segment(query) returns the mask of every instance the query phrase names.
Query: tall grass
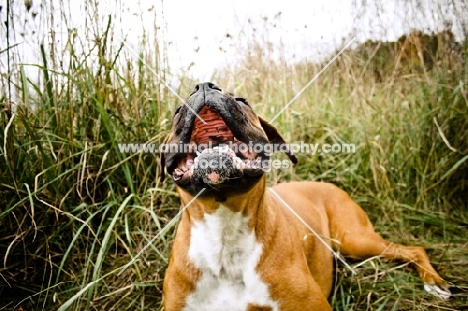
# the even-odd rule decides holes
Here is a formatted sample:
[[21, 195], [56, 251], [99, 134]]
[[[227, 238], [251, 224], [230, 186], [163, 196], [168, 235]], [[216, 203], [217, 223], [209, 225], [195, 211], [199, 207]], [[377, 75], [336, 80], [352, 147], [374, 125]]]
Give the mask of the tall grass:
[[[160, 183], [156, 154], [121, 154], [116, 145], [123, 142], [160, 142], [168, 132], [172, 112], [179, 103], [178, 99], [164, 89], [149, 67], [164, 75], [166, 71], [164, 52], [143, 44], [139, 62], [128, 61], [124, 67], [120, 66], [125, 46], [115, 50], [108, 48], [114, 43], [105, 30], [92, 49], [98, 51], [98, 65], [88, 51], [77, 54], [70, 48], [70, 64], [67, 72], [58, 72], [50, 67], [47, 47], [42, 45], [41, 82], [32, 82], [22, 69], [15, 85], [22, 97], [15, 107], [7, 106], [2, 118], [0, 170], [0, 244], [2, 263], [0, 270], [0, 309], [47, 310], [159, 310], [161, 301], [161, 286], [175, 228], [165, 233], [121, 275], [116, 275], [178, 211], [180, 204], [171, 182]], [[456, 310], [468, 305], [468, 253], [467, 246], [468, 136], [467, 63], [465, 53], [453, 56], [449, 50], [434, 51], [434, 68], [426, 69], [419, 65], [398, 60], [398, 49], [391, 44], [365, 43], [360, 50], [346, 52], [273, 123], [288, 141], [303, 141], [311, 143], [353, 143], [358, 147], [355, 154], [299, 154], [300, 163], [292, 169], [272, 172], [268, 177], [269, 184], [290, 180], [320, 180], [338, 184], [368, 211], [378, 231], [393, 241], [424, 246], [443, 277], [453, 284], [454, 299], [443, 302], [425, 294], [417, 276], [394, 264], [371, 260], [358, 265], [359, 277], [353, 277], [338, 266], [335, 291], [330, 300], [336, 310], [426, 310], [430, 308]], [[286, 59], [269, 59], [267, 43], [254, 41], [239, 62], [219, 72], [213, 79], [224, 89], [248, 98], [256, 111], [267, 119], [272, 118], [320, 69], [322, 64], [289, 64]], [[195, 82], [189, 77], [181, 77], [178, 90], [183, 97], [188, 95]]]

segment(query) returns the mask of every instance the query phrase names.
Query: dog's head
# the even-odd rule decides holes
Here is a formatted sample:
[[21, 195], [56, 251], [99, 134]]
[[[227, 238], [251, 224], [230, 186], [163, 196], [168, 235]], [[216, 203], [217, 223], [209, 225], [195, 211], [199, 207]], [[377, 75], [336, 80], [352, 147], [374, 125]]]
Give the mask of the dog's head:
[[[194, 195], [204, 188], [203, 196], [226, 197], [232, 194], [244, 193], [260, 180], [269, 164], [269, 158], [272, 144], [285, 144], [284, 140], [273, 126], [255, 114], [246, 99], [223, 93], [219, 87], [212, 83], [203, 83], [197, 85], [185, 104], [177, 108], [173, 117], [171, 131], [164, 143], [161, 155], [161, 179], [164, 180], [164, 167], [179, 187], [185, 189]], [[291, 152], [285, 151], [292, 162], [297, 164], [297, 159]]]

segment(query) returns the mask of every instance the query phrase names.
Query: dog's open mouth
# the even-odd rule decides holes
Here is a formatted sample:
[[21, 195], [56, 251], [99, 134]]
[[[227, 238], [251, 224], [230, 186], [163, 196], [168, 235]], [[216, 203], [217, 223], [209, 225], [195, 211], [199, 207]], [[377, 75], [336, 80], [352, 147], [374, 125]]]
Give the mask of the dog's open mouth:
[[183, 146], [186, 150], [177, 157], [177, 164], [171, 174], [174, 180], [179, 184], [186, 184], [190, 182], [199, 182], [213, 186], [225, 183], [230, 181], [236, 184], [242, 179], [248, 177], [258, 177], [262, 175], [264, 167], [268, 165], [268, 157], [251, 142], [245, 142], [238, 140], [221, 116], [216, 110], [205, 105], [197, 114], [207, 123], [203, 123], [197, 118], [194, 122], [191, 134], [189, 146]]
[[[177, 108], [172, 119], [171, 131], [165, 140], [161, 150], [160, 161], [162, 172], [167, 171], [179, 187], [188, 191], [194, 195], [203, 190], [203, 196], [212, 196], [221, 199], [247, 191], [260, 181], [265, 172], [270, 171], [270, 156], [275, 150], [274, 146], [285, 146], [285, 142], [275, 127], [256, 115], [246, 99], [223, 93], [221, 89], [213, 83], [208, 82], [196, 85], [186, 102]], [[287, 147], [282, 149], [293, 163], [297, 163], [297, 159]], [[164, 179], [163, 173], [160, 180]]]

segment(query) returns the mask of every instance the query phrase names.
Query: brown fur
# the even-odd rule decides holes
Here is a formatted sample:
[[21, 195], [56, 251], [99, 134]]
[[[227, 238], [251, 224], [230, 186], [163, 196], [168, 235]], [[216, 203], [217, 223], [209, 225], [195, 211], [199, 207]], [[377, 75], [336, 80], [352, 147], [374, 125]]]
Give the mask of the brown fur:
[[[235, 211], [240, 211], [249, 217], [249, 229], [254, 230], [259, 241], [265, 247], [257, 269], [264, 282], [269, 283], [271, 298], [280, 302], [281, 310], [331, 310], [326, 298], [331, 292], [333, 281], [333, 261], [331, 252], [315, 238], [308, 229], [265, 189], [264, 177], [249, 193], [236, 197], [230, 197], [222, 204]], [[423, 282], [441, 284], [445, 283], [431, 265], [424, 249], [420, 247], [410, 247], [390, 242], [381, 238], [375, 231], [365, 212], [343, 191], [331, 184], [314, 182], [279, 183], [273, 189], [317, 232], [344, 255], [362, 259], [379, 255], [385, 258], [413, 262]], [[178, 230], [164, 284], [165, 310], [180, 310], [186, 297], [193, 291], [200, 272], [190, 266], [187, 257], [189, 241], [190, 222], [192, 218], [200, 221], [204, 212], [213, 213], [220, 203], [210, 198], [197, 199], [185, 212]], [[190, 194], [178, 188], [183, 203], [187, 204], [192, 198]], [[248, 310], [264, 310], [259, 307], [251, 306]]]
[[[334, 262], [331, 252], [285, 206], [266, 189], [265, 175], [249, 190], [241, 194], [231, 194], [225, 197], [222, 205], [234, 212], [240, 212], [248, 218], [248, 230], [255, 233], [256, 239], [263, 246], [262, 251], [256, 270], [262, 281], [268, 285], [269, 294], [273, 300], [278, 302], [280, 310], [332, 310], [326, 298], [332, 293]], [[331, 184], [315, 182], [293, 182], [279, 184], [273, 187], [274, 191], [313, 229], [330, 245], [345, 255], [360, 259], [376, 256], [413, 263], [424, 283], [445, 285], [444, 281], [433, 268], [423, 247], [412, 247], [400, 245], [383, 239], [376, 233], [366, 213], [343, 191]], [[215, 197], [204, 197], [195, 199], [184, 212], [178, 228], [164, 283], [164, 305], [166, 311], [177, 311], [183, 308], [188, 295], [194, 291], [202, 273], [190, 263], [188, 256], [190, 241], [190, 229], [194, 221], [202, 220], [205, 214], [214, 213], [221, 205]], [[259, 117], [248, 107], [244, 107], [243, 112], [249, 119], [248, 126], [263, 132], [270, 142], [284, 143], [283, 139], [273, 126]], [[183, 204], [186, 205], [194, 198], [189, 192], [178, 186], [178, 192]], [[270, 311], [271, 307], [254, 304], [248, 304], [247, 311], [259, 310]], [[196, 89], [211, 93], [212, 84], [203, 84]], [[177, 142], [172, 131], [167, 140]], [[297, 158], [291, 153], [287, 154], [294, 163]], [[172, 123], [180, 127], [176, 120]]]

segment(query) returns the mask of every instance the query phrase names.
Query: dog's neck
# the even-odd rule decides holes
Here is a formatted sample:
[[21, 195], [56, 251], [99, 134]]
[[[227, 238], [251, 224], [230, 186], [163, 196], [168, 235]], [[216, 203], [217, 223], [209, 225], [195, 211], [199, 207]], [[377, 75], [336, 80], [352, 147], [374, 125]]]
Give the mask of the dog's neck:
[[[188, 206], [186, 212], [189, 214], [191, 222], [203, 220], [206, 215], [214, 214], [221, 208], [227, 209], [233, 213], [239, 213], [243, 216], [249, 219], [248, 225], [249, 229], [256, 226], [257, 215], [263, 203], [264, 195], [252, 195], [252, 193], [264, 193], [266, 189], [266, 184], [265, 177], [262, 177], [258, 183], [245, 193], [228, 197], [222, 202], [213, 197], [199, 197]], [[194, 198], [188, 192], [180, 188], [178, 188], [179, 195], [184, 206], [185, 206]]]

